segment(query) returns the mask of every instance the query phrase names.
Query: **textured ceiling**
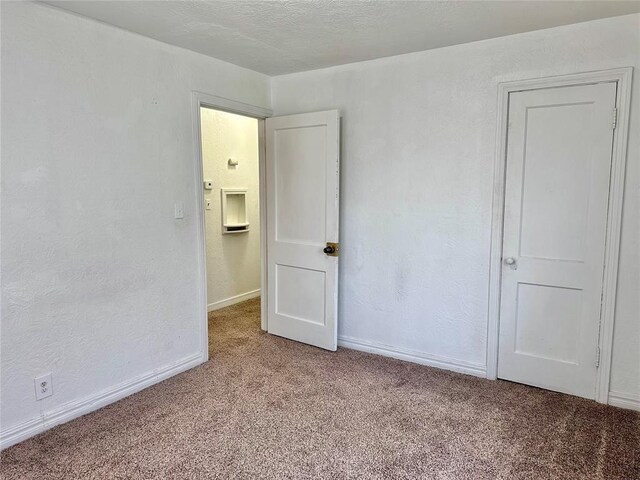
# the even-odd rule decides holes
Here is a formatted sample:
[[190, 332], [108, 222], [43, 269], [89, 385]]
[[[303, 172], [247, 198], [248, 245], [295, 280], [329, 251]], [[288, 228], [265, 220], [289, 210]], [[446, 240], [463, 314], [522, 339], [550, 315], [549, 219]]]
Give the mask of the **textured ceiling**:
[[46, 3], [168, 43], [198, 52], [270, 75], [277, 75], [429, 49], [624, 14], [640, 12], [640, 1], [449, 1], [351, 0], [347, 1], [311, 0], [268, 1], [258, 0], [182, 1], [90, 1], [50, 1]]

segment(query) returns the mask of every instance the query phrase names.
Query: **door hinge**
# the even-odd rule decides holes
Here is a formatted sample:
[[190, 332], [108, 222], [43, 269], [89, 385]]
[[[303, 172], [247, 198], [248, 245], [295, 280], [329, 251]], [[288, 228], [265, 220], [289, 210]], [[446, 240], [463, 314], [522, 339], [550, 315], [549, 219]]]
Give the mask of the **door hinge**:
[[618, 112], [617, 108], [613, 108], [612, 117], [612, 129], [615, 129], [617, 125], [617, 122]]
[[598, 368], [600, 364], [601, 352], [601, 350], [599, 346], [597, 346], [596, 349], [596, 357], [595, 364], [596, 368]]

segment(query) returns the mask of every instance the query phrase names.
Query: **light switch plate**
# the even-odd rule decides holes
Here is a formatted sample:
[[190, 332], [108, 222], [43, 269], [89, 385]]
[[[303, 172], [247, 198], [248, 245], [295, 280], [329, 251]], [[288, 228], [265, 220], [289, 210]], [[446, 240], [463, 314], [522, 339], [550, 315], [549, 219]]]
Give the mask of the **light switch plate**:
[[180, 219], [184, 218], [184, 206], [182, 202], [176, 202], [174, 205], [174, 216], [176, 219]]
[[211, 210], [211, 200], [209, 199], [205, 199], [205, 209], [207, 210]]

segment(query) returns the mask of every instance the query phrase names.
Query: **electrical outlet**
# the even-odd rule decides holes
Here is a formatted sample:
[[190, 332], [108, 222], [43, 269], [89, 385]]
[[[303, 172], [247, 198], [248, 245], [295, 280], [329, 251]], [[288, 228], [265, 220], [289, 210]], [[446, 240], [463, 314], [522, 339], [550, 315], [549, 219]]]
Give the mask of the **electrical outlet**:
[[53, 374], [49, 373], [39, 377], [34, 378], [36, 400], [41, 400], [50, 396], [53, 395], [52, 375]]

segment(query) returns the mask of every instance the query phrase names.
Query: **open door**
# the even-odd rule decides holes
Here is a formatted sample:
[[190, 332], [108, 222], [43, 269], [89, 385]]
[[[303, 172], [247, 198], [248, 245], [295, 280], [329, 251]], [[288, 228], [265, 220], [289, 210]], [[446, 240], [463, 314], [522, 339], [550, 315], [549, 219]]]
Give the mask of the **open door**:
[[333, 351], [337, 349], [338, 245], [339, 219], [339, 111], [327, 111], [270, 118], [266, 118], [266, 176], [267, 218], [268, 332], [277, 335]]

